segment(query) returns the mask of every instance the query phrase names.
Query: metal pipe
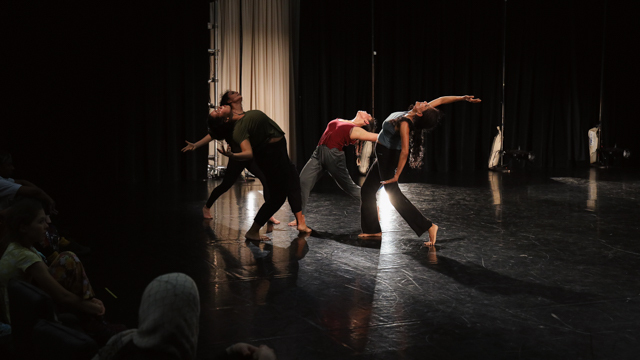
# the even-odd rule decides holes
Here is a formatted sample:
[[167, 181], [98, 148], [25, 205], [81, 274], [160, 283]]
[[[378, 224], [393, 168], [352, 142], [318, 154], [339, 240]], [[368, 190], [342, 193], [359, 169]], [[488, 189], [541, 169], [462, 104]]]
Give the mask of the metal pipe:
[[[601, 135], [603, 130], [602, 117], [603, 102], [604, 84], [605, 57], [606, 24], [606, 20], [607, 0], [604, 1], [603, 22], [602, 46], [600, 86], [600, 93], [599, 116], [599, 125], [598, 138], [598, 147], [602, 148]], [[599, 162], [600, 158], [600, 152], [596, 151], [596, 162], [600, 163]]]
[[371, 0], [371, 49], [372, 53], [371, 58], [371, 71], [372, 84], [371, 111], [371, 115], [375, 120], [375, 57], [376, 55], [374, 38], [375, 39], [374, 23], [375, 15], [375, 0]]
[[505, 0], [503, 8], [503, 52], [503, 56], [502, 89], [502, 112], [501, 135], [500, 162], [500, 167], [504, 166], [503, 158], [504, 148], [504, 133], [505, 111], [505, 97], [506, 75], [506, 41], [507, 7], [507, 0]]

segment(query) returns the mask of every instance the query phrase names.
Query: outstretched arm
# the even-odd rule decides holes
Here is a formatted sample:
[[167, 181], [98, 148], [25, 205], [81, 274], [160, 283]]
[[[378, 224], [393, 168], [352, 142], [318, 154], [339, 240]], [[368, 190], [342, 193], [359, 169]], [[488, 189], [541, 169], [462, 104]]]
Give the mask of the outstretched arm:
[[350, 133], [350, 139], [355, 140], [359, 140], [377, 142], [378, 134], [376, 133], [369, 132], [363, 129], [358, 127], [353, 127]]
[[465, 101], [473, 103], [477, 103], [481, 102], [481, 99], [474, 98], [474, 96], [472, 95], [466, 95], [462, 96], [446, 96], [440, 97], [429, 102], [429, 106], [436, 107], [440, 105], [447, 104], [460, 101]]
[[185, 141], [188, 145], [184, 147], [181, 151], [184, 152], [188, 151], [192, 151], [212, 141], [212, 137], [208, 134], [200, 140], [195, 143], [190, 143], [189, 141]]
[[218, 151], [222, 154], [229, 157], [229, 159], [232, 159], [240, 161], [244, 161], [253, 159], [253, 154], [250, 142], [248, 138], [240, 143], [241, 152], [237, 153], [232, 153], [229, 146], [226, 150], [224, 149], [218, 148]]

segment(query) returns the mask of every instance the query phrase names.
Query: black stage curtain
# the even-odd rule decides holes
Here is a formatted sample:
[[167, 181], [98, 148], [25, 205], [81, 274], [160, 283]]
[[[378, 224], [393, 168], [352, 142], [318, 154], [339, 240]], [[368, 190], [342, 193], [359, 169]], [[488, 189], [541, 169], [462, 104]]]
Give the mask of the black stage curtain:
[[[356, 0], [347, 2], [331, 1], [300, 1], [300, 23], [296, 96], [296, 162], [300, 171], [315, 148], [328, 122], [336, 118], [352, 119], [358, 110], [365, 110], [371, 112], [371, 25], [370, 21], [372, 8], [369, 1]], [[347, 152], [349, 163], [354, 169], [353, 151]]]
[[173, 181], [204, 178], [206, 170], [206, 150], [184, 155], [180, 152], [185, 140], [196, 141], [206, 134], [205, 118], [207, 113], [209, 65], [208, 61], [209, 33], [207, 29], [209, 14], [208, 1], [79, 2], [11, 1], [3, 2], [3, 55], [2, 86], [4, 95], [0, 147], [13, 153], [17, 178], [29, 179], [42, 187], [60, 202], [78, 197], [78, 189], [83, 189], [84, 199], [107, 192], [116, 184], [150, 183], [157, 184]]
[[[483, 1], [452, 0], [432, 1], [352, 1], [347, 7], [343, 1], [329, 0], [320, 2], [301, 2], [298, 125], [298, 165], [302, 166], [311, 154], [327, 122], [336, 117], [351, 118], [357, 109], [371, 110], [371, 37], [375, 38], [375, 115], [380, 124], [391, 112], [405, 109], [416, 100], [430, 100], [440, 96], [472, 94], [482, 99], [482, 104], [459, 103], [440, 107], [447, 114], [442, 124], [427, 136], [424, 168], [410, 173], [418, 177], [426, 172], [475, 171], [487, 168], [490, 146], [501, 122], [504, 2], [499, 0]], [[507, 6], [506, 41], [505, 149], [520, 149], [535, 152], [536, 160], [530, 166], [536, 168], [560, 168], [588, 165], [588, 130], [598, 124], [603, 35], [606, 43], [603, 130], [603, 145], [629, 148], [636, 154], [624, 164], [637, 167], [640, 149], [630, 134], [637, 134], [638, 126], [633, 114], [632, 86], [638, 79], [638, 71], [631, 68], [632, 39], [639, 33], [634, 21], [636, 14], [620, 3], [608, 2], [606, 12], [607, 29], [603, 31], [605, 0], [509, 2]]]
[[[178, 151], [186, 140], [196, 140], [205, 135], [208, 94], [208, 1], [79, 2], [9, 1], [1, 2], [3, 56], [0, 147], [13, 153], [18, 178], [32, 179], [56, 198], [71, 198], [79, 187], [98, 195], [117, 184], [158, 183], [205, 178], [206, 150], [184, 155]], [[376, 0], [335, 1], [300, 1], [299, 35], [296, 85], [296, 156], [299, 167], [307, 161], [328, 121], [336, 117], [351, 118], [358, 109], [372, 111], [371, 63], [372, 37], [375, 42], [375, 115], [380, 123], [390, 112], [406, 108], [411, 102], [451, 94], [473, 94], [483, 99], [482, 105], [458, 104], [442, 106], [446, 120], [428, 136], [424, 169], [412, 172], [418, 176], [428, 171], [473, 171], [485, 168], [492, 139], [501, 120], [501, 96], [503, 1], [493, 0], [480, 2], [458, 0], [385, 2]], [[550, 168], [587, 165], [587, 130], [598, 123], [603, 33], [605, 44], [603, 143], [632, 149], [632, 157], [626, 164], [638, 166], [640, 160], [634, 86], [639, 80], [635, 51], [637, 11], [621, 2], [607, 1], [607, 28], [603, 31], [605, 0], [508, 2], [505, 148], [531, 150], [537, 157], [533, 167]]]
[[640, 16], [640, 6], [634, 2], [629, 3], [625, 2], [607, 1], [606, 13], [607, 17], [605, 37], [604, 79], [603, 124], [603, 143], [609, 147], [617, 145], [631, 150], [632, 154], [628, 163], [636, 168], [640, 167], [640, 142], [638, 138], [640, 134], [640, 122], [638, 115], [637, 87], [640, 82], [640, 69], [638, 62], [637, 42], [640, 37], [640, 27], [637, 20]]

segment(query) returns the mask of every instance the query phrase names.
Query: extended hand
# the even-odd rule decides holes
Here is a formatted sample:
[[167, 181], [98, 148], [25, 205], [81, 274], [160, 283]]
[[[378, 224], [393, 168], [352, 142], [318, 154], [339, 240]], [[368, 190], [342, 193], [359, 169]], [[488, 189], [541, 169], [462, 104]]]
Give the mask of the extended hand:
[[476, 98], [475, 99], [473, 95], [465, 95], [464, 97], [463, 95], [463, 100], [473, 103], [477, 103], [481, 102], [481, 99]]
[[197, 148], [195, 144], [196, 143], [190, 143], [189, 141], [185, 141], [188, 145], [181, 149], [182, 152], [191, 151], [195, 150]]
[[101, 307], [101, 311], [98, 315], [102, 316], [103, 315], [105, 314], [105, 310], [106, 310], [104, 305], [102, 301], [96, 298], [94, 298], [90, 300], [92, 302], [98, 306], [100, 309]]
[[105, 314], [105, 309], [104, 305], [99, 299], [95, 298], [94, 298], [90, 300], [84, 300], [87, 301], [90, 309], [90, 312], [96, 315], [101, 316]]
[[233, 154], [233, 152], [231, 150], [230, 146], [227, 146], [226, 151], [223, 146], [223, 148], [219, 148], [217, 149], [219, 153], [230, 158]]
[[238, 355], [244, 358], [247, 358], [253, 355], [258, 349], [258, 347], [245, 343], [236, 343], [227, 348], [226, 351], [228, 355], [234, 355], [238, 356]]
[[398, 178], [394, 177], [394, 178], [384, 181], [381, 181], [381, 184], [386, 185], [384, 184], [389, 184], [394, 183], [398, 181]]
[[258, 350], [253, 353], [253, 359], [258, 360], [276, 360], [276, 356], [274, 350], [265, 345], [260, 345], [258, 349]]

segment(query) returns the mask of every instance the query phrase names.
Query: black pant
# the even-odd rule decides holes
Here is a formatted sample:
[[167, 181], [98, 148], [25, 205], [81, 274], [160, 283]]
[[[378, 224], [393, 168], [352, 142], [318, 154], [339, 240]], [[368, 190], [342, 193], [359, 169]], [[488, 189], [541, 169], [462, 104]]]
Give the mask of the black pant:
[[206, 205], [209, 209], [217, 199], [231, 188], [245, 168], [248, 170], [260, 180], [263, 185], [263, 195], [266, 202], [269, 198], [269, 188], [267, 185], [265, 176], [253, 160], [245, 161], [241, 161], [229, 159], [223, 179], [222, 183], [215, 188], [211, 193]]
[[253, 149], [253, 153], [255, 161], [258, 166], [263, 172], [270, 192], [270, 196], [260, 208], [254, 220], [258, 224], [263, 225], [276, 213], [287, 199], [294, 214], [302, 210], [300, 184], [299, 175], [295, 166], [291, 161], [288, 155], [286, 139], [283, 137], [281, 140], [267, 145], [258, 149]]
[[[376, 195], [381, 186], [380, 182], [394, 177], [398, 162], [400, 150], [391, 150], [382, 145], [377, 144], [375, 149], [376, 159], [371, 167], [361, 188], [361, 228], [363, 233], [371, 234], [380, 233], [381, 229], [378, 221]], [[383, 185], [391, 203], [416, 234], [420, 236], [432, 226], [432, 222], [423, 216], [420, 212], [402, 193], [397, 182]]]

